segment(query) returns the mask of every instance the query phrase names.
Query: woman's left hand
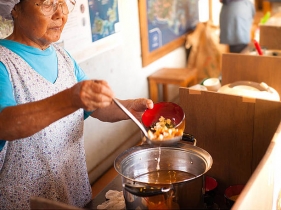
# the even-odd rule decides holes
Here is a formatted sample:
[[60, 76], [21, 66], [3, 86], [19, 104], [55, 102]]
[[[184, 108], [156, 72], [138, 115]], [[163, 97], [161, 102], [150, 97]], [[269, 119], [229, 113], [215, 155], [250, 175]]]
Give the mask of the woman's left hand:
[[[105, 122], [113, 122], [130, 119], [112, 100], [112, 102], [110, 106], [96, 109], [91, 115], [93, 117]], [[153, 101], [149, 99], [143, 98], [139, 98], [137, 99], [119, 100], [120, 104], [121, 103], [141, 122], [141, 118], [143, 113], [146, 109], [152, 109], [154, 105]]]
[[149, 99], [143, 98], [138, 98], [140, 99], [129, 100], [125, 102], [125, 105], [128, 110], [140, 121], [143, 113], [146, 109], [152, 109], [154, 105], [153, 101]]

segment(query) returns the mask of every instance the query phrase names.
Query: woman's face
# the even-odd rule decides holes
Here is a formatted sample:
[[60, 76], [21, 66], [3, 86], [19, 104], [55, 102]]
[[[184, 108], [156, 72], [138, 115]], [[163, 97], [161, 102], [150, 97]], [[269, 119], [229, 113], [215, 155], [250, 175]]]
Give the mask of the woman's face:
[[14, 31], [11, 37], [14, 40], [30, 46], [33, 46], [38, 48], [43, 49], [47, 48], [50, 44], [59, 40], [61, 34], [65, 24], [67, 20], [68, 15], [64, 15], [62, 11], [62, 7], [60, 5], [57, 10], [53, 15], [45, 16], [42, 12], [39, 5], [38, 7], [35, 3], [40, 5], [44, 0], [24, 0], [20, 2], [20, 3], [16, 5], [12, 12], [14, 19]]

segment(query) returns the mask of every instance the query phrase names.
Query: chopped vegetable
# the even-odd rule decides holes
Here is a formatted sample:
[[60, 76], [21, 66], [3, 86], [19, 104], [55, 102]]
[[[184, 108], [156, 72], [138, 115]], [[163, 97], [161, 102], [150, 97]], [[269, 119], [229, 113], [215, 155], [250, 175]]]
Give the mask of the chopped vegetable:
[[148, 137], [152, 140], [160, 140], [160, 141], [164, 140], [168, 140], [177, 136], [182, 136], [183, 134], [183, 130], [175, 128], [175, 123], [170, 119], [165, 119], [162, 115], [159, 119], [159, 121], [153, 124], [148, 131]]

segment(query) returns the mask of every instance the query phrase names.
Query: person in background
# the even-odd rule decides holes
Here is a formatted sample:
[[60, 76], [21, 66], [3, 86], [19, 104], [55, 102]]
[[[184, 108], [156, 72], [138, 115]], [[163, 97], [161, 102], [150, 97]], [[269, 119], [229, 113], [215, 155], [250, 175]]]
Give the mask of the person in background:
[[247, 47], [251, 40], [251, 31], [253, 20], [255, 13], [255, 8], [253, 3], [249, 0], [220, 0], [222, 6], [219, 19], [220, 31], [220, 43], [229, 45], [229, 52], [234, 53], [239, 53], [243, 51]]
[[[13, 18], [14, 29], [11, 35], [4, 39], [0, 39], [0, 173], [0, 209], [30, 209], [29, 201], [31, 196], [42, 197], [80, 207], [84, 207], [91, 199], [91, 190], [86, 165], [83, 138], [83, 120], [90, 116], [106, 122], [114, 122], [129, 119], [112, 101], [114, 94], [107, 82], [102, 80], [90, 80], [71, 56], [62, 48], [54, 43], [59, 39], [69, 14], [75, 6], [76, 0], [0, 0], [0, 15], [5, 18]], [[153, 103], [150, 99], [140, 98], [129, 100], [119, 100], [139, 119], [146, 108], [153, 108]]]

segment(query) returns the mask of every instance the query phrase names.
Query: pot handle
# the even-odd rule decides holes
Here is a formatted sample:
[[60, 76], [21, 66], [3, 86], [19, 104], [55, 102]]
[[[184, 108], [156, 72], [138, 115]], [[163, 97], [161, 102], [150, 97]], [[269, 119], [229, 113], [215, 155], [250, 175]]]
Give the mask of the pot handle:
[[143, 197], [148, 197], [158, 195], [169, 192], [171, 189], [172, 188], [158, 187], [159, 188], [151, 186], [137, 185], [125, 183], [124, 182], [123, 187], [124, 189], [132, 194], [136, 196]]
[[196, 146], [197, 141], [193, 135], [187, 133], [183, 133], [182, 139], [183, 141], [187, 141], [193, 143], [194, 146]]

